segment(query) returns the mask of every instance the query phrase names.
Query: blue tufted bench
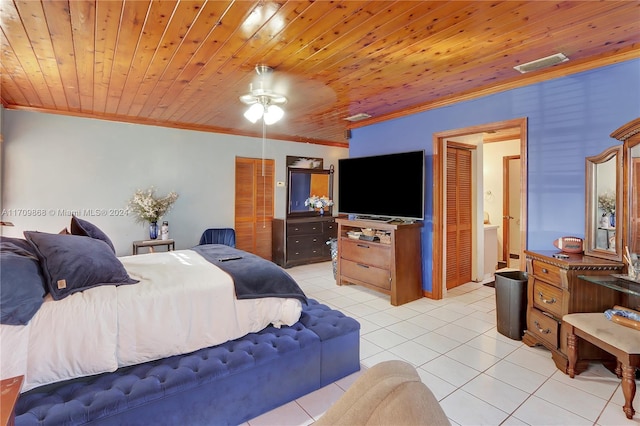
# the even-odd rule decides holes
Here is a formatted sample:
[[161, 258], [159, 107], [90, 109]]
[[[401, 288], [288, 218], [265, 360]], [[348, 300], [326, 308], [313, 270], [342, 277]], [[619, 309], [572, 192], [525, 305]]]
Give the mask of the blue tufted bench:
[[359, 322], [312, 300], [306, 305], [299, 321], [291, 327], [276, 328], [272, 327], [214, 347], [205, 348], [189, 354], [176, 356], [120, 369], [114, 372], [65, 382], [35, 389], [21, 395], [16, 406], [16, 425], [197, 425], [239, 424], [354, 372], [359, 370]]

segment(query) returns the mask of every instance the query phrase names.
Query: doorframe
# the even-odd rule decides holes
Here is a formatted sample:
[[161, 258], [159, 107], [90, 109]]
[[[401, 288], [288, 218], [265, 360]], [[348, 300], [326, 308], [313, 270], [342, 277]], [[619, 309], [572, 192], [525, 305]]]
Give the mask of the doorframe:
[[445, 291], [444, 266], [445, 254], [444, 235], [445, 231], [444, 226], [445, 204], [444, 183], [446, 167], [444, 163], [446, 157], [446, 147], [447, 139], [474, 134], [500, 130], [510, 128], [519, 127], [520, 133], [521, 180], [520, 215], [520, 259], [519, 263], [520, 269], [524, 271], [524, 249], [526, 248], [527, 210], [527, 117], [514, 119], [434, 133], [433, 138], [433, 214], [432, 283], [430, 298], [441, 299]]
[[[502, 222], [503, 230], [503, 241], [502, 256], [508, 267], [510, 260], [511, 249], [510, 237], [509, 214], [510, 191], [504, 189], [510, 189], [510, 182], [509, 184], [510, 175], [509, 162], [512, 160], [518, 160], [522, 166], [522, 162], [519, 155], [503, 156], [503, 218]], [[519, 198], [523, 198], [521, 194]]]

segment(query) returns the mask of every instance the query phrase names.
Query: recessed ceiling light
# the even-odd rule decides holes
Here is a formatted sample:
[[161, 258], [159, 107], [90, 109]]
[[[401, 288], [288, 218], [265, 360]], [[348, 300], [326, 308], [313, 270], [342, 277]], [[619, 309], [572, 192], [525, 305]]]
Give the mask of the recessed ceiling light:
[[359, 121], [367, 119], [371, 117], [371, 115], [366, 113], [359, 113], [352, 116], [345, 118], [345, 120], [353, 122]]
[[560, 63], [568, 61], [570, 59], [562, 53], [558, 53], [553, 55], [539, 59], [523, 64], [513, 67], [521, 73], [525, 73], [534, 71], [553, 66]]

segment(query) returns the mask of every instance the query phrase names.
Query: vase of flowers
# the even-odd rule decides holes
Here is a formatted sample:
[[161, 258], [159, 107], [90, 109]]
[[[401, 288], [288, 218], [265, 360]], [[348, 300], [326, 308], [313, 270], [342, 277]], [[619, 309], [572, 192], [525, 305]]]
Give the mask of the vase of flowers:
[[334, 203], [329, 197], [325, 196], [319, 196], [313, 195], [305, 200], [305, 206], [307, 206], [311, 209], [319, 209], [319, 213], [321, 216], [324, 215], [324, 211], [326, 207], [332, 206]]
[[158, 235], [158, 227], [157, 222], [150, 222], [149, 227], [149, 238], [152, 239], [157, 239]]
[[149, 223], [149, 239], [155, 239], [158, 237], [158, 220], [167, 213], [178, 198], [178, 194], [173, 191], [163, 197], [159, 197], [155, 195], [156, 189], [152, 187], [146, 190], [137, 190], [129, 201], [128, 205], [131, 210], [136, 216], [137, 221], [143, 223]]
[[616, 201], [615, 194], [611, 191], [607, 191], [609, 192], [604, 192], [598, 195], [598, 207], [603, 211], [602, 227], [615, 227], [615, 219]]

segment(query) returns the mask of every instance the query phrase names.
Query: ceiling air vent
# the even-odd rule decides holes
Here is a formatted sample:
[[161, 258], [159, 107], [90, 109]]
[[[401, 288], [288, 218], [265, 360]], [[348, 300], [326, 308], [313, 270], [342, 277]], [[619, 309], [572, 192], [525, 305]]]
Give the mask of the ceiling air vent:
[[359, 113], [352, 116], [345, 118], [345, 120], [353, 122], [359, 121], [367, 119], [371, 117], [371, 115], [366, 113]]
[[513, 67], [521, 73], [525, 73], [539, 70], [545, 68], [553, 66], [560, 63], [568, 61], [570, 59], [562, 53], [558, 53], [553, 55]]

